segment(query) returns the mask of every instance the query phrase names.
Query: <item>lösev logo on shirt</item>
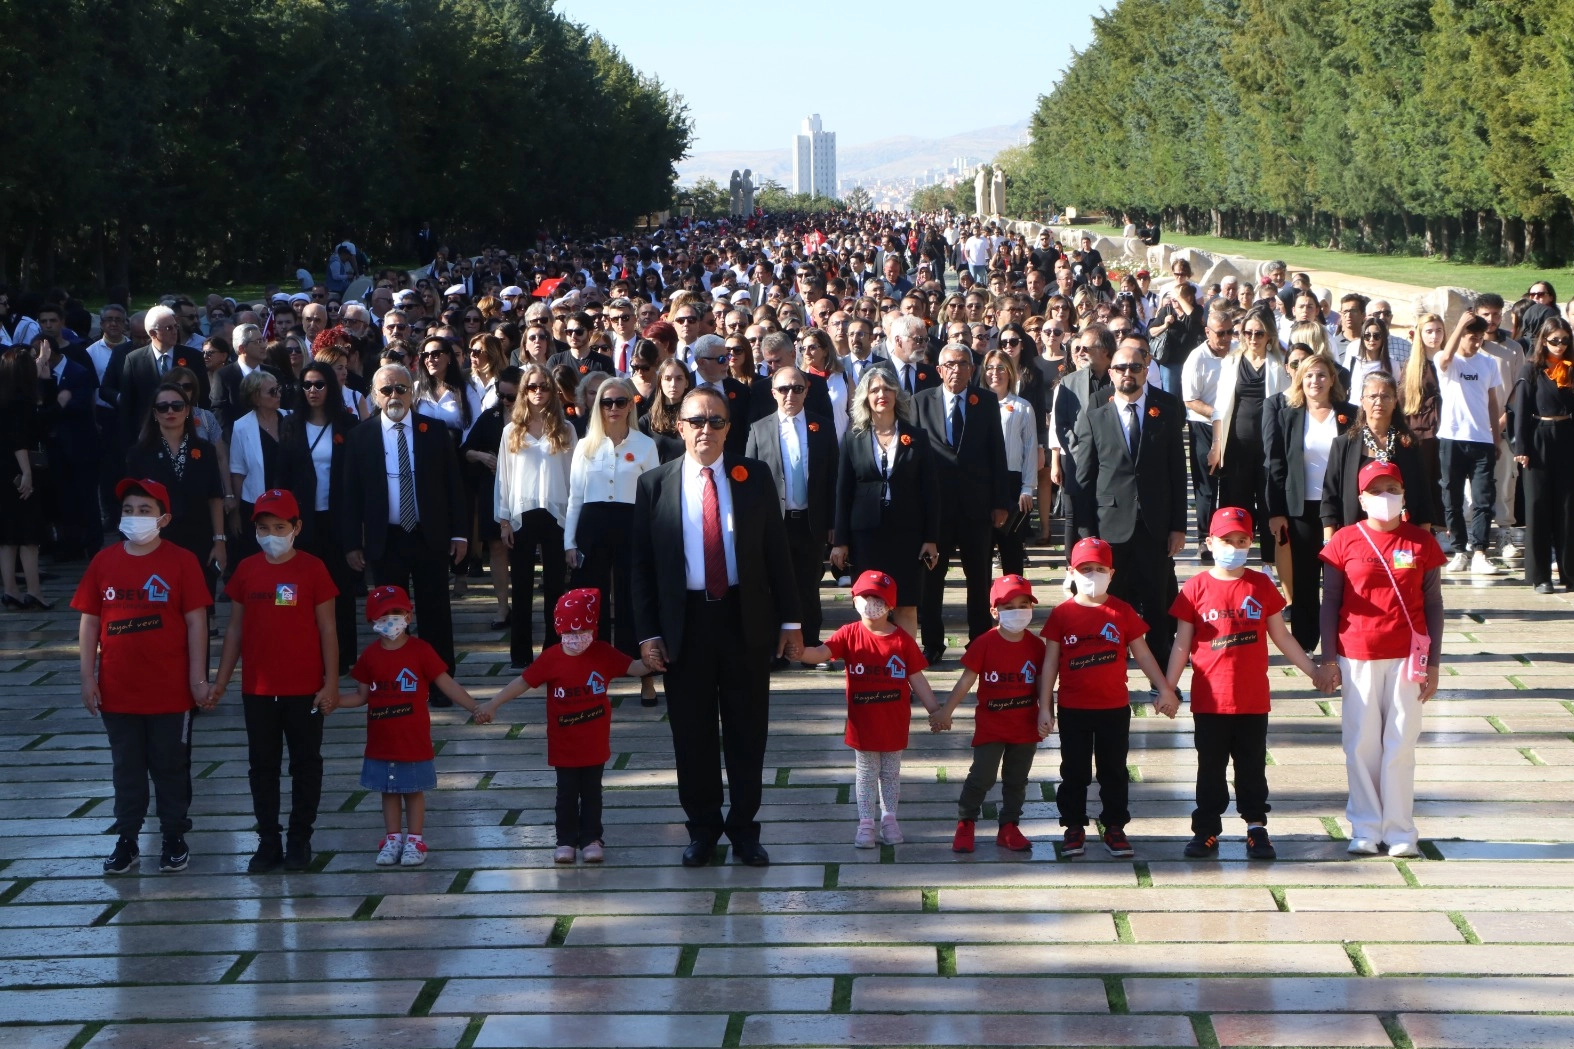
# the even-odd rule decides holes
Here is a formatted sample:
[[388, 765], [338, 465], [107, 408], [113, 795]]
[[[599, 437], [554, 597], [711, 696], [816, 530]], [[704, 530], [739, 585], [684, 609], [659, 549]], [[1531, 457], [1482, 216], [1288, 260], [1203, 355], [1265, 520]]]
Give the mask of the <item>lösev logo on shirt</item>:
[[605, 695], [607, 690], [605, 678], [598, 672], [592, 672], [588, 677], [585, 684], [581, 686], [557, 686], [553, 691], [553, 698], [560, 700], [570, 700], [587, 696], [600, 696]]
[[102, 598], [104, 602], [129, 601], [141, 601], [149, 603], [167, 603], [170, 598], [171, 589], [168, 583], [163, 580], [161, 576], [153, 574], [141, 586], [112, 584], [105, 587], [102, 593]]
[[1201, 621], [1210, 623], [1226, 620], [1242, 619], [1252, 621], [1259, 621], [1262, 616], [1262, 608], [1260, 602], [1248, 596], [1242, 602], [1241, 607], [1237, 609], [1225, 608], [1212, 608], [1202, 613], [1200, 617]]
[[1026, 661], [1018, 671], [997, 671], [993, 670], [985, 671], [982, 675], [982, 680], [992, 685], [997, 684], [1007, 685], [1016, 684], [1033, 685], [1036, 681], [1036, 668], [1032, 661]]
[[887, 663], [882, 666], [860, 663], [850, 664], [847, 669], [848, 674], [855, 677], [886, 677], [899, 680], [907, 678], [905, 663], [900, 657], [893, 655], [888, 659]]

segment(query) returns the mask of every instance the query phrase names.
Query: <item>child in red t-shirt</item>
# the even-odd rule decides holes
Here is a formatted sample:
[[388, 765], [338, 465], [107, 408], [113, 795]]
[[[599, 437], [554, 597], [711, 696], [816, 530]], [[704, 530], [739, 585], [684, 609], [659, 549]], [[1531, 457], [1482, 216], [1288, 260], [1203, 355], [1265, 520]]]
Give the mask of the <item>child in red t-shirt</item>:
[[[431, 739], [429, 710], [424, 699], [432, 687], [476, 716], [477, 724], [490, 720], [471, 697], [447, 672], [447, 665], [430, 644], [407, 633], [414, 606], [401, 586], [380, 586], [368, 593], [366, 615], [380, 639], [365, 649], [350, 673], [359, 684], [357, 692], [339, 695], [337, 707], [367, 706], [367, 743], [361, 778], [362, 788], [381, 792], [386, 834], [376, 860], [378, 865], [419, 866], [425, 862], [427, 850], [423, 835], [425, 807], [424, 792], [436, 788], [435, 753]], [[409, 834], [400, 835], [402, 814]]]
[[977, 681], [978, 694], [973, 741], [974, 758], [959, 799], [959, 818], [953, 842], [954, 852], [973, 853], [975, 825], [984, 798], [999, 774], [1002, 780], [1002, 799], [996, 845], [1015, 851], [1029, 851], [1033, 845], [1019, 830], [1028, 778], [1039, 740], [1045, 736], [1038, 723], [1037, 681], [1046, 648], [1043, 640], [1029, 633], [1035, 601], [1030, 583], [1015, 573], [995, 580], [990, 591], [991, 613], [1000, 625], [972, 640], [961, 660], [964, 669], [943, 708], [930, 718], [933, 727], [949, 730], [951, 716]]
[[[239, 661], [242, 668], [242, 704], [247, 735], [251, 791], [259, 838], [257, 850], [248, 862], [248, 873], [309, 870], [312, 858], [310, 843], [321, 795], [323, 719], [318, 710], [333, 703], [338, 693], [338, 647], [334, 616], [338, 590], [322, 560], [293, 547], [302, 526], [297, 502], [291, 492], [274, 488], [258, 497], [252, 515], [262, 552], [244, 558], [225, 587], [232, 603], [220, 664], [211, 692], [214, 701], [222, 696]], [[280, 824], [280, 769], [286, 741], [289, 747], [292, 802], [287, 845]]]
[[1046, 735], [1056, 727], [1055, 686], [1059, 680], [1061, 779], [1056, 798], [1063, 834], [1062, 856], [1079, 856], [1085, 851], [1087, 789], [1093, 777], [1095, 758], [1102, 805], [1103, 842], [1114, 857], [1130, 857], [1134, 851], [1123, 830], [1129, 821], [1127, 760], [1131, 711], [1126, 679], [1128, 651], [1159, 693], [1156, 710], [1173, 719], [1180, 702], [1144, 640], [1148, 625], [1129, 604], [1106, 593], [1114, 573], [1112, 549], [1104, 540], [1090, 537], [1076, 543], [1068, 560], [1077, 593], [1053, 609], [1041, 632], [1047, 644], [1039, 685], [1039, 731]]
[[588, 864], [604, 860], [602, 813], [602, 775], [610, 755], [610, 682], [617, 677], [644, 677], [652, 672], [641, 660], [633, 660], [613, 646], [596, 639], [601, 592], [593, 587], [570, 590], [558, 598], [553, 623], [561, 642], [547, 647], [527, 669], [481, 708], [477, 721], [490, 721], [500, 707], [532, 689], [546, 685], [546, 715], [547, 759], [557, 776], [555, 863], [574, 863], [578, 848]]
[[1184, 848], [1186, 858], [1207, 858], [1217, 854], [1222, 815], [1231, 801], [1225, 775], [1233, 758], [1237, 811], [1247, 825], [1247, 855], [1254, 859], [1274, 859], [1276, 854], [1265, 826], [1269, 806], [1266, 773], [1266, 733], [1270, 706], [1267, 641], [1269, 637], [1290, 662], [1316, 681], [1318, 672], [1283, 622], [1284, 599], [1266, 574], [1244, 567], [1252, 544], [1253, 522], [1248, 510], [1222, 506], [1211, 517], [1207, 547], [1214, 557], [1214, 567], [1189, 579], [1169, 609], [1177, 621], [1177, 632], [1168, 670], [1169, 684], [1176, 689], [1189, 657], [1192, 665], [1191, 698], [1198, 766], [1192, 840]]
[[856, 848], [872, 848], [876, 845], [875, 812], [881, 806], [880, 839], [889, 845], [904, 841], [897, 819], [901, 756], [908, 743], [912, 694], [916, 694], [928, 713], [934, 714], [940, 706], [922, 672], [928, 666], [914, 638], [888, 619], [897, 598], [896, 582], [882, 571], [870, 570], [862, 573], [851, 589], [860, 620], [840, 627], [824, 644], [806, 649], [801, 659], [811, 665], [834, 658], [845, 662], [848, 714], [844, 741], [855, 750], [855, 780], [859, 822], [854, 842]]

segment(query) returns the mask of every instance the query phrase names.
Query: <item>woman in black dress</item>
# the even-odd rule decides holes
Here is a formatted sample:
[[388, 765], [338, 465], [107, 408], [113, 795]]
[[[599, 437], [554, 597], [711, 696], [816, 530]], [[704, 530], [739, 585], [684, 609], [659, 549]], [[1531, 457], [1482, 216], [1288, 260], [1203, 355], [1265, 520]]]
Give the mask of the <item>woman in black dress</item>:
[[[33, 351], [23, 345], [7, 349], [0, 358], [0, 453], [5, 461], [0, 466], [0, 579], [4, 579], [0, 604], [9, 609], [39, 609], [47, 607], [41, 597], [38, 563], [39, 549], [45, 534], [44, 497], [35, 487], [32, 455], [39, 447], [42, 434], [38, 401], [37, 369]], [[17, 595], [16, 565], [19, 559], [27, 590], [25, 595]]]
[[1540, 594], [1554, 593], [1550, 562], [1556, 559], [1563, 586], [1567, 587], [1574, 569], [1574, 469], [1574, 345], [1574, 334], [1566, 321], [1554, 315], [1542, 323], [1533, 342], [1532, 352], [1513, 388], [1510, 399], [1513, 427], [1510, 437], [1513, 454], [1522, 471], [1527, 535], [1525, 565], [1526, 581]]
[[230, 562], [225, 536], [221, 464], [215, 446], [197, 436], [189, 397], [179, 384], [165, 381], [154, 393], [151, 412], [143, 427], [139, 441], [127, 454], [126, 477], [155, 480], [166, 488], [170, 497], [171, 523], [162, 530], [161, 537], [191, 552], [202, 565], [211, 597], [219, 577]]

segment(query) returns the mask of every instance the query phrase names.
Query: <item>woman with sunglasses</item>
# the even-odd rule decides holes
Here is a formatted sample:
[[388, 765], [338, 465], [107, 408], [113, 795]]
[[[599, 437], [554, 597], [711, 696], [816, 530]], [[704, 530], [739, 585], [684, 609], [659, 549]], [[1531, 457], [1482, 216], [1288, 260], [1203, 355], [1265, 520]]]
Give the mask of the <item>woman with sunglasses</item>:
[[284, 411], [293, 411], [297, 406], [299, 389], [298, 382], [301, 371], [309, 359], [306, 335], [299, 329], [294, 329], [282, 338], [271, 344], [268, 350], [268, 361], [281, 377], [280, 406]]
[[161, 532], [163, 538], [191, 552], [202, 565], [210, 596], [229, 561], [224, 523], [223, 462], [215, 446], [198, 435], [192, 412], [192, 396], [182, 389], [177, 373], [188, 369], [172, 369], [154, 393], [151, 412], [144, 425], [138, 442], [126, 453], [126, 476], [153, 480], [165, 486], [170, 496], [171, 523]]
[[[997, 396], [1004, 436], [1005, 458], [1010, 488], [1016, 495], [1017, 505], [1004, 527], [995, 529], [994, 534], [1003, 574], [1024, 575], [1026, 566], [1024, 538], [1028, 516], [1032, 511], [1038, 470], [1043, 458], [1038, 430], [1043, 424], [1043, 412], [1035, 410], [1030, 402], [1015, 391], [1019, 380], [1018, 363], [1006, 348], [987, 352], [981, 370], [983, 385]], [[1011, 325], [1001, 333], [1003, 345], [1010, 329], [1018, 327]], [[1019, 330], [1013, 337], [1023, 339]]]
[[628, 359], [629, 372], [628, 377], [635, 390], [636, 421], [642, 422], [648, 413], [658, 392], [655, 377], [656, 368], [660, 361], [659, 351], [654, 344], [642, 341], [636, 345]]
[[529, 364], [547, 365], [551, 357], [557, 350], [550, 329], [546, 323], [532, 321], [526, 328], [521, 338], [520, 346], [511, 359], [518, 366], [523, 367]]
[[496, 336], [485, 332], [471, 336], [469, 343], [469, 384], [483, 412], [495, 406], [498, 400], [496, 386], [500, 375], [507, 366], [507, 360], [502, 343]]
[[799, 333], [797, 367], [826, 381], [833, 409], [832, 416], [838, 442], [842, 440], [850, 423], [850, 408], [854, 385], [844, 368], [828, 332], [819, 328], [811, 328]]
[[441, 422], [448, 430], [457, 448], [480, 413], [480, 393], [467, 382], [455, 354], [453, 343], [447, 337], [432, 335], [422, 341], [414, 372], [415, 378], [416, 414]]
[[1359, 349], [1350, 359], [1350, 380], [1353, 388], [1360, 388], [1368, 374], [1377, 371], [1383, 371], [1393, 375], [1397, 375], [1391, 360], [1388, 347], [1389, 331], [1386, 322], [1374, 317], [1368, 317], [1364, 322], [1361, 329]]
[[229, 560], [235, 564], [259, 550], [251, 523], [255, 501], [264, 491], [282, 486], [284, 459], [279, 442], [280, 422], [290, 412], [280, 407], [283, 383], [270, 371], [260, 368], [243, 377], [239, 389], [240, 402], [251, 410], [236, 420], [231, 432], [228, 465], [231, 478], [230, 491], [239, 497], [239, 507], [231, 512], [229, 526], [237, 542]]
[[1534, 340], [1532, 354], [1521, 371], [1510, 396], [1511, 448], [1522, 473], [1526, 535], [1525, 580], [1541, 595], [1556, 592], [1551, 578], [1551, 561], [1557, 560], [1561, 585], [1568, 590], [1574, 569], [1567, 566], [1574, 557], [1574, 477], [1569, 466], [1574, 460], [1574, 344], [1574, 329], [1563, 319], [1552, 315], [1543, 321]]
[[[632, 596], [630, 589], [631, 522], [638, 478], [661, 464], [654, 441], [633, 427], [633, 386], [625, 379], [611, 376], [598, 385], [584, 440], [576, 446], [572, 459], [564, 540], [567, 565], [573, 570], [571, 586], [598, 588], [611, 615], [602, 616], [599, 635], [633, 659], [639, 656], [638, 639], [634, 635]], [[654, 681], [648, 677], [642, 681], [642, 699], [654, 704]]]
[[654, 394], [649, 411], [639, 420], [639, 430], [655, 442], [660, 462], [665, 463], [684, 456], [686, 448], [678, 429], [680, 408], [683, 398], [694, 385], [694, 378], [684, 362], [670, 357], [658, 365], [655, 371]]

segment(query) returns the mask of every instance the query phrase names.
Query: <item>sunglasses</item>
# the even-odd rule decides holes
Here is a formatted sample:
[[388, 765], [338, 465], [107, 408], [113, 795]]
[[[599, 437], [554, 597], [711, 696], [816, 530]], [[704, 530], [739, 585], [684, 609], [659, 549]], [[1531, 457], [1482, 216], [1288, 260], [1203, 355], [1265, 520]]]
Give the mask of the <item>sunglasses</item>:
[[526, 393], [549, 392], [555, 388], [550, 384], [542, 383], [528, 383], [525, 387]]
[[401, 331], [408, 330], [411, 326], [407, 323], [390, 323], [384, 325], [385, 330]]
[[570, 336], [582, 335], [586, 334], [586, 330], [582, 328], [569, 328], [565, 327], [564, 332], [565, 335]]
[[1243, 329], [1241, 333], [1243, 337], [1252, 338], [1264, 337], [1267, 333], [1262, 329]]
[[1022, 345], [1022, 340], [1018, 338], [1013, 338], [1009, 339], [1000, 339], [998, 344], [1002, 347], [1018, 347]]
[[1553, 337], [1546, 340], [1546, 344], [1550, 346], [1568, 347], [1570, 344], [1570, 339], [1562, 337]]
[[379, 387], [378, 392], [385, 397], [396, 395], [406, 395], [409, 391], [408, 385], [403, 384], [392, 384]]
[[638, 373], [648, 372], [652, 370], [652, 366], [645, 364], [636, 364], [631, 366], [631, 371]]
[[1378, 341], [1382, 339], [1382, 334], [1378, 331], [1369, 331], [1364, 333], [1362, 337], [1364, 341]]
[[499, 394], [499, 400], [504, 403], [512, 404], [516, 402], [517, 398], [517, 394]]
[[300, 383], [301, 387], [304, 391], [321, 391], [327, 389], [327, 384], [325, 380], [305, 380]]
[[728, 417], [720, 415], [685, 417], [681, 421], [698, 430], [703, 430], [707, 426], [714, 431], [725, 430], [729, 423]]
[[807, 386], [803, 384], [786, 384], [773, 387], [775, 393], [782, 395], [801, 395], [806, 392]]
[[424, 351], [419, 354], [420, 359], [431, 360], [440, 358], [447, 355], [448, 350], [434, 350], [432, 351]]
[[678, 324], [687, 324], [697, 322], [699, 318], [694, 316], [688, 316], [686, 317], [677, 317], [673, 318], [673, 323]]
[[1123, 364], [1111, 364], [1109, 370], [1125, 374], [1138, 373], [1145, 370], [1146, 365], [1141, 363], [1127, 363]]
[[259, 392], [261, 396], [277, 397], [280, 393], [280, 389], [276, 384], [275, 386], [262, 389]]
[[172, 414], [185, 410], [188, 406], [184, 400], [179, 401], [162, 401], [155, 404], [154, 407], [157, 412], [161, 414]]
[[609, 397], [600, 400], [600, 405], [606, 409], [623, 409], [628, 407], [631, 402], [630, 398], [626, 397]]

